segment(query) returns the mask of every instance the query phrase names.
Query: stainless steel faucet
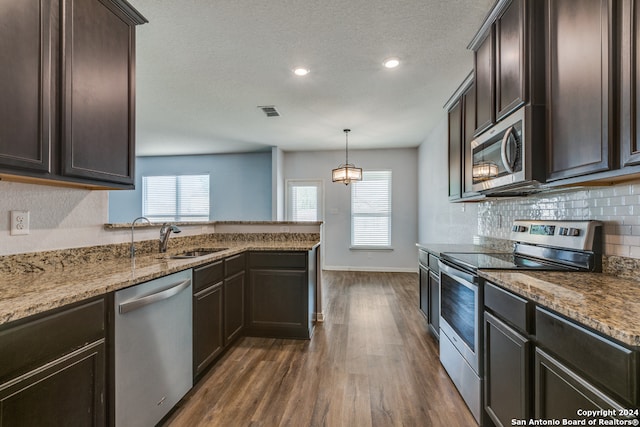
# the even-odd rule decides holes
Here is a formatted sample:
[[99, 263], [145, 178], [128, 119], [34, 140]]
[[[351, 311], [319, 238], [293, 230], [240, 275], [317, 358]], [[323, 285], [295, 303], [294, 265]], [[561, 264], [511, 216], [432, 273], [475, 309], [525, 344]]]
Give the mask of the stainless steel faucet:
[[136, 253], [134, 242], [134, 229], [135, 225], [138, 220], [143, 220], [147, 222], [147, 224], [151, 225], [151, 223], [148, 218], [141, 216], [143, 217], [138, 217], [133, 220], [131, 226], [131, 240], [130, 253], [131, 259], [135, 259], [135, 251]]
[[164, 223], [160, 229], [159, 252], [161, 253], [165, 253], [167, 249], [168, 242], [171, 232], [175, 233], [179, 233], [182, 231], [176, 226], [168, 223]]

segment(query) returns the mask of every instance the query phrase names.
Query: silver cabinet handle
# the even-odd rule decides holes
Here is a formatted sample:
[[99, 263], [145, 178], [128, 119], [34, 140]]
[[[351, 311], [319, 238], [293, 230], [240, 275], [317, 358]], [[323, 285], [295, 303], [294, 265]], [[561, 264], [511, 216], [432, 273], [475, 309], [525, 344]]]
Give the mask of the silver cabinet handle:
[[191, 282], [191, 278], [177, 283], [168, 288], [156, 293], [139, 298], [124, 302], [119, 305], [119, 313], [122, 314], [130, 312], [142, 307], [152, 304], [156, 302], [170, 298], [179, 293], [190, 286]]
[[501, 154], [502, 162], [507, 172], [511, 174], [514, 172], [506, 153], [508, 141], [510, 136], [513, 131], [513, 125], [506, 130], [502, 140], [501, 147]]

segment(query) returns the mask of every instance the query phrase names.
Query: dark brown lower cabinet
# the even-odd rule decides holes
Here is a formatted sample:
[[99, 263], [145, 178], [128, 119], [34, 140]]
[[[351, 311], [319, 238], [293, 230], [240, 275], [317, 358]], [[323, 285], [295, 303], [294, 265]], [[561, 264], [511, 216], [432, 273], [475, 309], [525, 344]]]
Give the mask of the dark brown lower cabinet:
[[105, 426], [104, 390], [105, 342], [100, 340], [53, 361], [10, 382], [0, 386], [0, 426], [36, 426]]
[[531, 340], [521, 334], [488, 312], [484, 313], [484, 323], [485, 345], [484, 351], [485, 369], [485, 409], [496, 427], [509, 426], [513, 419], [525, 420], [531, 417], [530, 357], [532, 345]]
[[429, 290], [429, 326], [431, 331], [437, 339], [439, 336], [440, 303], [440, 280], [438, 275], [433, 270], [429, 272], [428, 288]]
[[244, 326], [245, 310], [244, 311], [245, 291], [245, 271], [238, 273], [231, 277], [224, 279], [224, 327], [225, 345], [229, 344], [242, 334]]
[[429, 322], [429, 270], [419, 265], [419, 307], [420, 311], [424, 314]]
[[0, 426], [104, 426], [106, 422], [105, 302], [103, 298], [59, 310], [51, 314], [6, 325], [0, 329]]
[[247, 298], [247, 334], [252, 336], [309, 339], [313, 333], [315, 305], [316, 279], [315, 275], [316, 249], [308, 252], [250, 252], [248, 265], [249, 271]]
[[194, 294], [193, 299], [193, 372], [195, 377], [204, 371], [213, 360], [222, 352], [224, 343], [223, 330], [223, 283], [219, 282]]
[[623, 409], [623, 407], [610, 398], [584, 378], [539, 348], [536, 348], [535, 359], [535, 382], [536, 386], [535, 411], [535, 418], [554, 419], [577, 419], [577, 410]]

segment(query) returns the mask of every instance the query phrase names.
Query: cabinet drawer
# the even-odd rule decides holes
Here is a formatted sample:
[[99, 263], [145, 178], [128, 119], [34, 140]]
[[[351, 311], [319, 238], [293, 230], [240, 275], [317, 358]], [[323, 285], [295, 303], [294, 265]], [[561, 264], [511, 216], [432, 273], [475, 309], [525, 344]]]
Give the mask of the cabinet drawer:
[[429, 253], [425, 250], [421, 249], [419, 250], [418, 259], [420, 264], [425, 267], [429, 267]]
[[220, 282], [224, 279], [224, 265], [222, 260], [215, 262], [193, 270], [193, 293], [210, 285]]
[[429, 254], [429, 266], [430, 270], [434, 272], [435, 274], [439, 274], [439, 268], [438, 264], [439, 258], [432, 254]]
[[246, 257], [244, 253], [230, 257], [226, 258], [224, 263], [225, 265], [225, 277], [229, 277], [238, 273], [245, 270], [246, 266]]
[[490, 309], [499, 317], [511, 323], [519, 329], [528, 333], [532, 332], [531, 326], [533, 303], [510, 292], [485, 281], [484, 294], [484, 306]]
[[592, 379], [628, 402], [634, 405], [638, 405], [638, 358], [637, 353], [567, 320], [557, 315], [540, 308], [536, 308], [536, 333], [538, 344], [546, 348]]
[[23, 373], [81, 347], [87, 343], [102, 339], [105, 335], [105, 300], [101, 299], [79, 305], [6, 329], [0, 331], [0, 382], [16, 375]]
[[307, 252], [252, 252], [250, 255], [250, 268], [264, 268], [287, 269], [306, 269]]

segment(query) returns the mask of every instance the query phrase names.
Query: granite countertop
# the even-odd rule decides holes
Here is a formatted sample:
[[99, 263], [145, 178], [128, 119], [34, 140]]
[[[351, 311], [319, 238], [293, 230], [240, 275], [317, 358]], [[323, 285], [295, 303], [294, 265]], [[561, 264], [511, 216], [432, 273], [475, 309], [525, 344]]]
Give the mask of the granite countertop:
[[501, 252], [481, 245], [473, 244], [461, 244], [439, 243], [416, 243], [417, 247], [425, 250], [439, 258], [442, 253], [448, 252], [457, 253], [490, 253]]
[[602, 333], [632, 347], [640, 347], [640, 282], [600, 273], [556, 272], [518, 272], [511, 270], [480, 270], [478, 275], [500, 286]]
[[[216, 245], [227, 249], [204, 256], [187, 259], [173, 259], [161, 258], [159, 253], [135, 257], [135, 262], [128, 258], [121, 258], [66, 265], [60, 262], [42, 271], [5, 273], [0, 276], [0, 325], [72, 303], [101, 295], [176, 272], [194, 267], [247, 251], [273, 250], [286, 251], [308, 251], [319, 245], [319, 240], [273, 241], [248, 241], [226, 242]], [[171, 251], [171, 253], [183, 252], [185, 248]]]

